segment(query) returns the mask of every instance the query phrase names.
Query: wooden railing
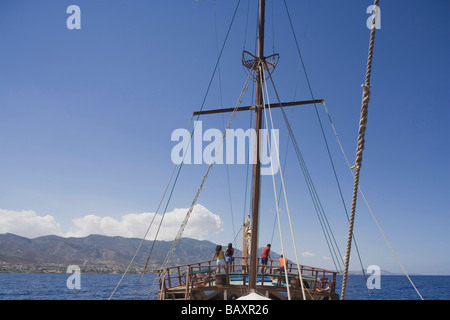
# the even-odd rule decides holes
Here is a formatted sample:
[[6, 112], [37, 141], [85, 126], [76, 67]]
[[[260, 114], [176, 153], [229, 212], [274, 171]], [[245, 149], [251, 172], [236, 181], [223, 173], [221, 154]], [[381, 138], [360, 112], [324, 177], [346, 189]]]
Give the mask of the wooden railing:
[[[242, 285], [247, 285], [248, 268], [248, 264], [246, 260], [241, 257], [235, 257], [234, 262], [223, 266], [216, 266], [216, 260], [203, 261], [196, 263], [164, 268], [158, 270], [160, 277], [160, 288], [170, 289], [184, 288], [189, 291], [192, 284], [199, 283], [199, 279], [203, 281], [201, 288], [207, 289], [218, 285], [218, 279], [217, 275], [225, 275], [227, 280], [231, 276], [239, 279], [242, 274]], [[300, 265], [304, 285], [309, 289], [316, 291], [319, 287], [319, 283], [321, 279], [327, 279], [329, 287], [329, 292], [334, 292], [337, 272], [315, 267]], [[285, 279], [284, 268], [280, 267], [278, 261], [270, 260], [265, 269], [261, 270], [260, 258], [258, 261], [258, 275], [262, 275], [257, 285], [266, 286], [273, 286], [272, 280], [269, 282], [265, 276], [276, 277], [278, 281], [277, 287], [281, 287], [283, 283], [286, 284]], [[296, 264], [289, 262], [286, 265], [287, 273], [292, 276], [288, 280], [291, 287], [295, 284], [299, 287], [300, 285], [296, 280], [292, 281], [298, 274], [298, 269]]]

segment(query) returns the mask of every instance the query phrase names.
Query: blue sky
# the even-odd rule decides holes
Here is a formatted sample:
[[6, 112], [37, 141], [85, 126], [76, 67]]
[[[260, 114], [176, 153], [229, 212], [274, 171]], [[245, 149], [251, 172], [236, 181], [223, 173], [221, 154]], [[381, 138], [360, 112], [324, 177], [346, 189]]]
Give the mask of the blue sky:
[[[75, 236], [79, 230], [100, 232], [89, 224], [118, 226], [134, 217], [143, 225], [156, 210], [173, 167], [170, 154], [175, 143], [170, 140], [171, 133], [177, 128], [187, 128], [192, 112], [200, 109], [217, 59], [217, 47], [222, 45], [237, 1], [171, 1], [110, 0], [106, 1], [6, 1], [0, 3], [0, 193], [1, 231], [36, 237], [35, 230]], [[372, 91], [361, 179], [361, 185], [377, 219], [405, 268], [412, 273], [450, 274], [449, 237], [447, 229], [450, 222], [447, 200], [449, 194], [449, 66], [450, 40], [448, 35], [450, 4], [446, 0], [418, 1], [381, 2], [381, 29], [377, 30], [372, 77]], [[325, 100], [345, 151], [353, 163], [369, 38], [366, 9], [372, 1], [310, 1], [287, 1], [314, 95]], [[198, 201], [206, 209], [199, 209], [212, 233], [191, 226], [191, 234], [225, 244], [232, 240], [248, 210], [249, 200], [245, 205], [246, 165], [229, 165], [230, 195], [225, 165], [215, 165]], [[313, 105], [286, 109], [328, 218], [343, 253], [347, 234], [347, 222]], [[254, 52], [256, 1], [241, 0], [220, 64], [205, 103], [205, 109], [234, 106], [245, 81], [246, 73], [240, 63], [242, 49]], [[296, 240], [302, 264], [333, 268], [328, 251], [291, 144], [288, 148], [285, 172], [289, 205], [297, 233]], [[281, 99], [286, 101], [311, 99], [282, 1], [267, 0], [266, 54], [280, 53], [280, 61], [273, 75]], [[364, 265], [376, 264], [395, 273], [401, 271], [360, 197], [355, 230]], [[176, 208], [188, 208], [206, 171], [207, 165], [185, 165], [167, 210], [175, 214]], [[275, 209], [271, 177], [263, 177], [260, 245], [273, 242], [275, 252], [281, 252], [278, 232], [272, 237]], [[352, 180], [322, 106], [317, 105], [348, 208], [351, 202]], [[67, 7], [73, 3], [81, 7], [81, 30], [66, 29]], [[204, 128], [222, 128], [229, 118], [228, 114], [201, 117]], [[280, 130], [281, 162], [286, 152], [287, 133], [279, 113], [274, 110], [275, 124]], [[236, 115], [232, 128], [249, 128], [250, 112]], [[243, 100], [243, 105], [252, 104], [251, 88]], [[285, 243], [290, 242], [289, 230], [285, 224]], [[289, 257], [293, 260], [292, 244], [287, 244]]]

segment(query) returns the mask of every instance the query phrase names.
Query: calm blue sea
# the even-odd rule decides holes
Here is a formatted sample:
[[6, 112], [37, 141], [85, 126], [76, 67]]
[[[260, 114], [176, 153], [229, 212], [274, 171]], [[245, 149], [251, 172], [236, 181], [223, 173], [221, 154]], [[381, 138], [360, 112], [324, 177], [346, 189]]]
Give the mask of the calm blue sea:
[[[80, 289], [68, 289], [66, 283], [70, 274], [49, 274], [39, 273], [35, 274], [19, 273], [0, 273], [0, 300], [107, 300], [120, 280], [122, 274], [80, 274]], [[418, 300], [419, 296], [405, 276], [381, 276], [381, 289], [370, 289], [370, 298], [362, 276], [350, 275], [346, 296], [347, 300]], [[414, 283], [425, 300], [450, 300], [450, 276], [411, 276]], [[128, 300], [134, 298], [142, 275], [127, 274], [112, 299]], [[149, 296], [150, 289], [154, 281], [155, 275], [145, 275], [141, 283], [137, 299], [155, 299], [155, 296]], [[340, 293], [341, 277], [337, 278], [337, 292]]]

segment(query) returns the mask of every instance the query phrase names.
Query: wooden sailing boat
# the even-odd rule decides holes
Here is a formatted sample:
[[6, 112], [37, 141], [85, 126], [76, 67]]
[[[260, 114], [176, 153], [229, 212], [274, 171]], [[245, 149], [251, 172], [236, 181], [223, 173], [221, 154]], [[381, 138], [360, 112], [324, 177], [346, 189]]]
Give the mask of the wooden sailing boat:
[[[235, 257], [235, 262], [221, 273], [215, 268], [215, 261], [205, 261], [187, 265], [171, 267], [165, 267], [158, 270], [160, 289], [158, 295], [159, 300], [179, 299], [210, 300], [221, 300], [238, 299], [246, 296], [250, 299], [299, 300], [332, 300], [339, 299], [339, 295], [335, 292], [337, 272], [320, 268], [288, 263], [282, 268], [276, 267], [270, 264], [260, 272], [260, 259], [256, 254], [258, 247], [258, 231], [260, 196], [260, 159], [256, 155], [256, 161], [253, 166], [252, 183], [251, 219], [243, 227], [243, 257]], [[264, 97], [262, 79], [263, 74], [274, 68], [278, 60], [278, 55], [264, 56], [265, 0], [259, 0], [258, 13], [258, 35], [257, 54], [253, 55], [244, 50], [242, 62], [245, 67], [255, 74], [256, 83], [255, 96], [255, 104], [251, 106], [194, 112], [194, 115], [243, 111], [249, 110], [255, 113], [255, 121], [254, 126], [257, 137], [262, 126]], [[319, 103], [324, 100], [310, 100], [285, 103], [271, 104], [272, 108]], [[260, 155], [261, 139], [255, 139], [254, 154]], [[246, 228], [251, 237], [248, 259], [246, 233]]]
[[[260, 259], [257, 255], [261, 165], [260, 158], [256, 156], [256, 162], [253, 167], [251, 215], [242, 227], [243, 239], [243, 257], [235, 257], [235, 262], [225, 267], [223, 273], [212, 260], [177, 266], [169, 266], [170, 259], [182, 234], [208, 174], [214, 161], [210, 165], [162, 266], [158, 271], [159, 289], [157, 300], [226, 300], [241, 299], [252, 300], [256, 299], [291, 300], [328, 300], [345, 299], [356, 203], [367, 119], [367, 113], [370, 96], [370, 81], [375, 34], [379, 0], [374, 0], [374, 6], [365, 81], [363, 85], [363, 93], [355, 165], [351, 168], [354, 179], [351, 214], [349, 218], [349, 228], [341, 295], [335, 293], [337, 271], [303, 265], [286, 262], [282, 268], [270, 264], [259, 271]], [[194, 112], [194, 115], [233, 112], [228, 127], [237, 111], [255, 111], [255, 132], [257, 137], [261, 128], [265, 104], [263, 90], [263, 79], [266, 73], [270, 76], [278, 61], [278, 54], [264, 57], [264, 32], [265, 0], [259, 0], [258, 15], [258, 47], [256, 56], [244, 50], [241, 63], [253, 74], [256, 81], [256, 96], [254, 105], [243, 107], [239, 106], [242, 99], [242, 93], [235, 108], [212, 110]], [[273, 104], [268, 108], [278, 108], [308, 104], [325, 103], [323, 99], [283, 103], [278, 99], [278, 104]], [[259, 138], [255, 138], [255, 154], [259, 156], [261, 147]], [[422, 297], [405, 271], [404, 271], [415, 290]], [[286, 121], [291, 135], [290, 124]], [[144, 270], [147, 269], [149, 257]], [[110, 299], [119, 285], [120, 281], [110, 298]]]

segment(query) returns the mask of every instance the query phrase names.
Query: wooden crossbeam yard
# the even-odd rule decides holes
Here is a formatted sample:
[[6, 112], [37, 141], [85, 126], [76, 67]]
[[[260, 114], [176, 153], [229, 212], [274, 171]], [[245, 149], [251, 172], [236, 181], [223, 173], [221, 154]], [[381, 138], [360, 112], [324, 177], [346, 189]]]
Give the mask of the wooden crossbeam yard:
[[[271, 108], [287, 107], [294, 106], [311, 104], [322, 103], [325, 101], [322, 99], [315, 99], [317, 100], [312, 100], [298, 101], [281, 103], [271, 104], [270, 107]], [[236, 109], [234, 108], [224, 108], [220, 109], [217, 109], [193, 112], [193, 116], [195, 116], [209, 114], [223, 113], [232, 112]], [[243, 111], [254, 110], [262, 106], [252, 105], [250, 106], [237, 107], [236, 111]]]

